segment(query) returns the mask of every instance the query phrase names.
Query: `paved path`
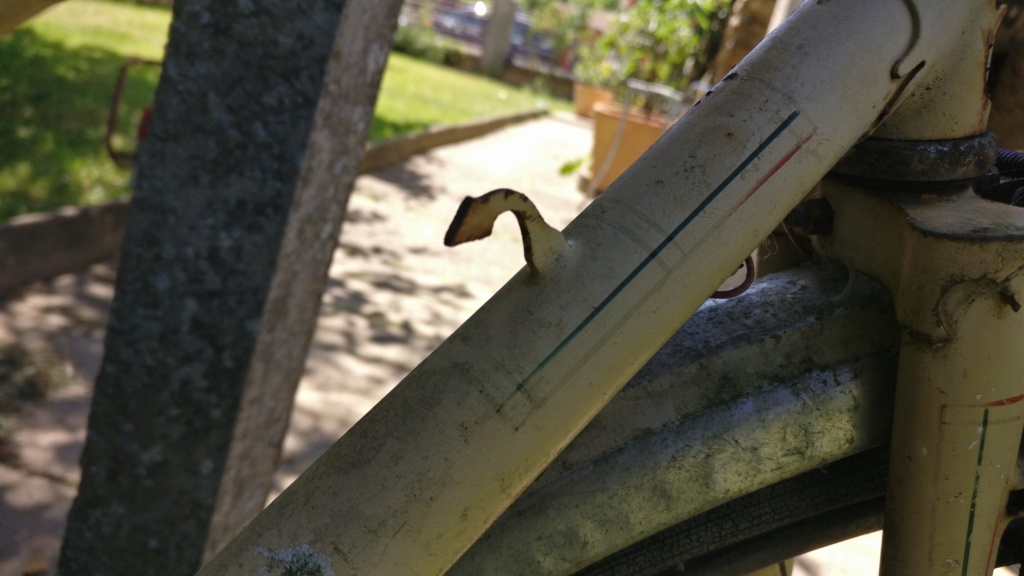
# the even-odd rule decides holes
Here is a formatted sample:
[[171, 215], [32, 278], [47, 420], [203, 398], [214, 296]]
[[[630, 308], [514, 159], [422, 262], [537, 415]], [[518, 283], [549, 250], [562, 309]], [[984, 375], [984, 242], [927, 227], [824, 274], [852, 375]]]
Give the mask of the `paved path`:
[[[591, 143], [587, 125], [558, 116], [515, 126], [474, 141], [443, 147], [358, 180], [324, 297], [319, 323], [297, 399], [273, 496], [290, 482], [524, 264], [518, 229], [512, 216], [500, 217], [492, 238], [451, 249], [442, 246], [443, 236], [461, 198], [506, 186], [529, 194], [552, 225], [561, 228], [586, 204], [572, 177], [558, 175], [561, 164], [585, 156]], [[21, 417], [9, 451], [0, 453], [0, 576], [23, 574], [27, 566], [44, 572], [56, 556], [66, 514], [78, 481], [77, 461], [82, 445], [93, 379], [101, 361], [103, 330], [113, 292], [114, 268], [106, 264], [34, 286], [20, 297], [0, 305], [0, 348], [16, 341], [32, 351], [46, 367], [64, 371], [68, 381]], [[876, 534], [799, 558], [795, 574], [803, 576], [861, 576], [875, 572], [880, 537]]]

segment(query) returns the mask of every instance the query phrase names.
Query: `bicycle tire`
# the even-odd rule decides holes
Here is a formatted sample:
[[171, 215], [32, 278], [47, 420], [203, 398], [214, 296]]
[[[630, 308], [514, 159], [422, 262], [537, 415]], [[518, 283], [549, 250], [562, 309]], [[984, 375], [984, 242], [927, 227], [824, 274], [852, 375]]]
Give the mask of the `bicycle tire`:
[[743, 574], [830, 544], [880, 529], [882, 524], [888, 459], [888, 447], [877, 447], [764, 488], [715, 508], [648, 537], [577, 572], [575, 576], [647, 576]]
[[[829, 545], [882, 529], [889, 453], [888, 446], [881, 446], [838, 461], [744, 496], [650, 536], [577, 572], [574, 576], [713, 576], [745, 574]], [[995, 567], [1019, 564], [1024, 560], [1024, 518], [1010, 523], [1002, 536]]]
[[[572, 574], [661, 531], [755, 492], [884, 444], [888, 435], [898, 336], [887, 291], [875, 282], [847, 276], [846, 270], [815, 266], [775, 275], [755, 285], [747, 296], [704, 308], [685, 326], [468, 552], [451, 569], [448, 574]], [[751, 373], [749, 358], [766, 367]], [[842, 348], [829, 349], [829, 343], [843, 342]]]
[[[678, 519], [636, 540], [621, 541], [621, 545], [604, 547], [588, 537], [602, 537], [618, 519], [601, 511], [629, 497], [631, 483], [600, 475], [606, 471], [628, 469], [631, 453], [644, 468], [665, 455], [669, 444], [652, 438], [666, 438], [684, 448], [700, 438], [683, 437], [697, 429], [720, 439], [714, 414], [729, 414], [737, 405], [729, 398], [686, 399], [694, 413], [676, 425], [665, 426], [653, 420], [623, 425], [624, 410], [616, 402], [631, 403], [630, 394], [683, 366], [699, 365], [700, 376], [716, 383], [707, 390], [722, 395], [718, 369], [709, 370], [703, 348], [740, 350], [757, 340], [780, 342], [813, 324], [812, 342], [817, 346], [836, 337], [851, 338], [851, 326], [841, 318], [854, 317], [865, 320], [888, 307], [881, 288], [865, 280], [838, 278], [830, 271], [814, 267], [785, 273], [756, 287], [758, 294], [706, 310], [696, 326], [689, 325], [661, 352], [668, 360], [648, 364], [615, 402], [583, 433], [469, 552], [453, 568], [449, 574], [554, 574], [652, 576], [679, 574], [743, 574], [813, 549], [881, 528], [887, 470], [888, 419], [895, 368], [895, 339], [882, 336], [891, 332], [890, 320], [874, 319], [855, 332], [873, 334], [849, 350], [853, 357], [828, 362], [829, 370], [857, 375], [848, 381], [833, 380], [829, 389], [861, 390], [856, 406], [860, 423], [853, 448], [740, 493], [735, 493], [689, 516], [667, 502], [658, 514]], [[810, 373], [796, 379], [782, 378], [778, 387], [821, 413], [829, 400], [806, 388]], [[772, 326], [772, 314], [752, 314], [759, 300], [773, 302], [792, 313], [784, 318], [789, 327]], [[608, 448], [602, 437], [629, 437], [620, 448]], [[747, 388], [740, 403], [774, 391], [772, 387], [757, 393]], [[768, 422], [768, 415], [757, 411], [742, 421]], [[600, 552], [579, 563], [588, 546], [601, 546]], [[791, 362], [795, 359], [777, 344], [768, 347]], [[739, 328], [728, 326], [738, 318], [751, 319]], [[615, 486], [612, 492], [594, 491], [598, 486]], [[648, 406], [656, 413], [665, 403]], [[662, 483], [658, 489], [673, 490]], [[1008, 555], [1002, 563], [1013, 563]]]

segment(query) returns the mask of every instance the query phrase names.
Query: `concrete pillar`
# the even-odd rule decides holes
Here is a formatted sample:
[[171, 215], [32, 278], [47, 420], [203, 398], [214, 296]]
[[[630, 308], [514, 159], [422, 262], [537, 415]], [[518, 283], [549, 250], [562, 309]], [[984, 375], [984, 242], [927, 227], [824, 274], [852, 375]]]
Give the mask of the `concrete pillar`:
[[357, 170], [401, 1], [364, 0], [223, 2], [177, 0], [149, 138], [142, 148], [106, 342], [106, 353], [97, 382], [82, 463], [82, 484], [69, 516], [59, 568], [62, 575], [191, 575], [200, 567], [205, 551], [221, 544], [262, 508], [278, 454], [349, 191]]
[[516, 0], [495, 0], [487, 16], [487, 23], [484, 34], [482, 55], [480, 61], [480, 70], [489, 76], [496, 77], [500, 75], [511, 49], [511, 38], [514, 27], [517, 8]]

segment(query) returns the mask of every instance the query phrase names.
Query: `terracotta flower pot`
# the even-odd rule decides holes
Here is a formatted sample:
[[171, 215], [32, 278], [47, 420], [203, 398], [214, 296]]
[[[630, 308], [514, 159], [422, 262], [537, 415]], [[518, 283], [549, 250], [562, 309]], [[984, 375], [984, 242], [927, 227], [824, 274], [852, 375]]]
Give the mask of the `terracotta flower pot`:
[[[591, 155], [591, 179], [598, 178], [596, 193], [602, 192], [655, 142], [668, 126], [669, 120], [662, 115], [625, 111], [617, 105], [599, 102], [594, 104], [594, 137]], [[623, 135], [616, 150], [612, 149], [620, 121], [625, 114], [626, 124]], [[613, 151], [614, 155], [609, 161], [607, 159]], [[608, 166], [604, 168], [606, 160]]]
[[615, 99], [612, 91], [608, 89], [585, 85], [577, 82], [573, 87], [573, 101], [576, 115], [587, 117], [592, 117], [592, 108], [595, 103], [600, 102], [611, 102]]

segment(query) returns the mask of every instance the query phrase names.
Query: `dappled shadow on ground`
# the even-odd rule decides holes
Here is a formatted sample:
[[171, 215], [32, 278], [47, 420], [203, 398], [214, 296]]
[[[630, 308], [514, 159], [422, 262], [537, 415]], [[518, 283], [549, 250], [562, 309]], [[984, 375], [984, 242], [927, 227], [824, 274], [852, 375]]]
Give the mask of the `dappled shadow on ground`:
[[31, 286], [0, 304], [0, 345], [6, 340], [16, 342], [36, 352], [53, 355], [66, 364], [72, 375], [86, 382], [93, 382], [102, 356], [102, 344], [114, 289], [115, 267], [111, 262], [92, 266], [86, 271], [63, 275]]
[[0, 573], [15, 575], [25, 573], [26, 569], [44, 569], [50, 565], [59, 547], [64, 528], [66, 514], [74, 493], [73, 488], [25, 473], [19, 470], [0, 464], [0, 546]]
[[15, 410], [0, 414], [0, 421], [9, 425], [0, 441], [3, 448], [0, 455], [0, 574], [18, 574], [27, 566], [53, 559], [59, 546], [66, 515], [79, 478], [79, 459], [84, 441], [93, 381], [101, 359], [104, 330], [113, 292], [114, 268], [104, 263], [84, 272], [66, 275], [31, 286], [0, 304], [0, 349], [25, 351], [28, 359], [22, 363], [29, 371], [42, 370], [48, 375], [42, 397], [19, 402]]
[[339, 373], [333, 374], [342, 380], [341, 385], [352, 388], [374, 387], [393, 384], [439, 344], [457, 325], [452, 314], [461, 318], [480, 301], [465, 285], [457, 283], [426, 283], [411, 275], [382, 270], [358, 270], [358, 265], [353, 265], [348, 273], [330, 278], [322, 299], [318, 333], [312, 344], [306, 370], [307, 376], [322, 376], [324, 362], [335, 366], [347, 360], [379, 367], [381, 373], [367, 373], [362, 365], [363, 382]]
[[[436, 348], [455, 327], [451, 317], [462, 301], [468, 306], [475, 304], [477, 298], [463, 286], [456, 284], [428, 284], [415, 277], [397, 272], [352, 270], [346, 274], [332, 276], [324, 295], [317, 334], [311, 346], [302, 387], [297, 396], [285, 452], [276, 480], [275, 493], [280, 491], [314, 461], [420, 361]], [[349, 256], [348, 260], [359, 260], [357, 256]], [[369, 254], [366, 259], [373, 260], [375, 255]]]
[[[322, 301], [317, 330], [311, 346], [274, 492], [280, 491], [329, 447], [455, 329], [483, 302], [490, 290], [474, 286], [476, 279], [465, 263], [453, 263], [452, 256], [459, 255], [442, 244], [448, 209], [434, 200], [426, 184], [430, 171], [419, 172], [407, 162], [404, 170], [386, 169], [363, 181], [353, 195]], [[409, 192], [419, 182], [427, 192]]]
[[430, 181], [429, 174], [444, 167], [445, 161], [428, 152], [418, 156], [412, 160], [385, 168], [374, 173], [374, 176], [399, 188], [406, 194], [410, 196], [427, 200], [432, 200], [438, 198], [439, 188], [438, 184]]
[[30, 286], [20, 294], [0, 304], [0, 356], [4, 365], [0, 372], [0, 396], [8, 401], [2, 402], [0, 419], [14, 424], [9, 427], [0, 426], [0, 442], [5, 448], [0, 461], [40, 474], [77, 481], [78, 455], [80, 451], [92, 388], [102, 357], [105, 328], [113, 292], [114, 270], [112, 264], [101, 264], [83, 272], [66, 275]]
[[[44, 38], [29, 28], [21, 27], [0, 41], [0, 153], [0, 221], [21, 213], [49, 210], [61, 206], [112, 199], [127, 193], [130, 172], [116, 168], [106, 156], [104, 141], [108, 108], [118, 72], [125, 59], [121, 55], [84, 45], [73, 49]], [[146, 67], [134, 70], [124, 93], [120, 121], [123, 147], [133, 147], [133, 131], [142, 109], [153, 97], [160, 69]]]

